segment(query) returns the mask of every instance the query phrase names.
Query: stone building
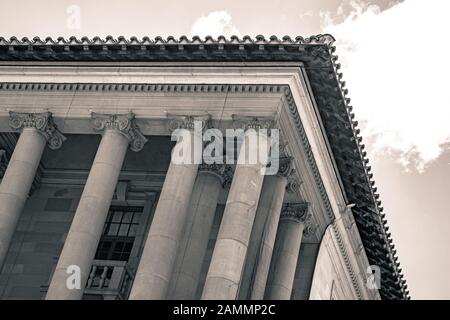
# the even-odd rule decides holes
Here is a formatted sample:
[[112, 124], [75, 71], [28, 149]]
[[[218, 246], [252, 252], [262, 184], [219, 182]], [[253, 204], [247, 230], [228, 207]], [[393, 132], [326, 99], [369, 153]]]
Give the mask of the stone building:
[[[0, 39], [0, 268], [0, 299], [408, 299], [409, 295], [399, 265], [344, 83], [330, 34], [305, 38], [195, 38], [91, 39]], [[281, 156], [277, 175], [261, 175], [264, 164], [178, 164], [171, 161], [171, 150], [180, 142], [172, 141], [170, 132], [183, 127], [190, 135], [194, 120], [215, 129], [242, 128], [250, 132], [249, 128], [277, 128], [280, 133]]]

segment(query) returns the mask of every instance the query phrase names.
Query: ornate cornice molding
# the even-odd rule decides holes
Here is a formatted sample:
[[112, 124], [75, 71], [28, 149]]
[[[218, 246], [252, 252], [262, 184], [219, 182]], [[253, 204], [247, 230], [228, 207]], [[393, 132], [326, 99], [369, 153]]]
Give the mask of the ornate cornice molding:
[[228, 188], [231, 184], [232, 179], [233, 175], [233, 170], [231, 166], [226, 164], [217, 164], [215, 163], [211, 164], [201, 163], [198, 169], [200, 173], [204, 173], [207, 172], [212, 174], [218, 177], [220, 180], [223, 188]]
[[9, 113], [10, 117], [9, 122], [11, 128], [15, 130], [20, 131], [26, 128], [32, 128], [36, 130], [42, 134], [45, 138], [50, 149], [55, 150], [59, 149], [62, 145], [62, 144], [66, 139], [62, 134], [57, 128], [53, 121], [52, 115], [50, 112], [36, 113], [23, 113], [10, 111]]
[[127, 114], [103, 114], [91, 112], [91, 122], [94, 130], [102, 132], [106, 130], [116, 130], [126, 137], [129, 141], [130, 149], [135, 152], [141, 151], [147, 141], [148, 141], [142, 133], [140, 132], [138, 127], [135, 122], [135, 115], [131, 112]]

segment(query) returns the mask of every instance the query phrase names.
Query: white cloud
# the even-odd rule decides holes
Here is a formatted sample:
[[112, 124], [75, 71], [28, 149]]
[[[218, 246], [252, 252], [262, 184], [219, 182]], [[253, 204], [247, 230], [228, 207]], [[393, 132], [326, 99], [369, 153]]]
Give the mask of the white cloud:
[[393, 151], [400, 154], [399, 160], [408, 168], [412, 165], [422, 172], [430, 162], [438, 158], [450, 141], [450, 64], [447, 59], [450, 48], [450, 42], [446, 33], [450, 30], [450, 1], [446, 0], [407, 0], [381, 12], [377, 6], [364, 7], [359, 1], [346, 2], [353, 7], [353, 11], [342, 23], [333, 23], [331, 16], [322, 14], [323, 29], [337, 39], [337, 51], [356, 116], [360, 120], [363, 137], [370, 142], [370, 150], [373, 157], [382, 155], [387, 151]]
[[228, 37], [232, 35], [236, 35], [241, 36], [238, 30], [232, 23], [232, 16], [227, 12], [222, 10], [220, 11], [216, 11], [210, 12], [207, 16], [203, 16], [197, 19], [194, 23], [191, 28], [191, 36], [197, 35], [201, 37], [210, 36], [217, 38], [220, 34]]

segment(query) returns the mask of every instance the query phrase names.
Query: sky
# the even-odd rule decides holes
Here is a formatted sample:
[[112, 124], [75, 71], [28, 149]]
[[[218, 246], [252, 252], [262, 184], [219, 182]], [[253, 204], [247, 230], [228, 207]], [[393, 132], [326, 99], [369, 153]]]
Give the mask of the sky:
[[336, 39], [337, 52], [356, 117], [359, 122], [366, 147], [400, 261], [413, 299], [450, 299], [450, 199], [450, 103], [448, 98], [450, 65], [446, 60], [450, 47], [446, 32], [450, 27], [450, 0], [346, 0], [212, 1], [149, 1], [129, 0], [125, 1], [105, 0], [87, 1], [47, 0], [0, 0], [0, 36], [34, 37], [105, 36], [189, 36], [248, 35], [307, 36], [320, 33], [331, 33]]

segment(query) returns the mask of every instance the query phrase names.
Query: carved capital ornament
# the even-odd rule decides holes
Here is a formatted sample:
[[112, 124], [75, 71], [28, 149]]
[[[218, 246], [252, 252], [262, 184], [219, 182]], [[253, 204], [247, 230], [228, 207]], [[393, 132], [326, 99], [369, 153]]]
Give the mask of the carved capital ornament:
[[210, 123], [210, 115], [179, 115], [167, 114], [168, 119], [168, 123], [167, 125], [170, 132], [172, 132], [178, 129], [184, 129], [192, 131], [195, 129], [195, 122], [197, 122], [201, 125], [199, 127], [202, 131], [208, 128]]
[[35, 129], [44, 136], [50, 149], [54, 150], [59, 149], [62, 145], [66, 138], [57, 128], [53, 121], [52, 115], [50, 112], [36, 113], [22, 113], [9, 111], [10, 118], [9, 121], [10, 126], [15, 130], [19, 130], [20, 131], [26, 128], [31, 128]]
[[135, 115], [131, 112], [127, 114], [103, 114], [91, 112], [91, 121], [94, 130], [102, 132], [106, 130], [116, 130], [123, 135], [128, 139], [130, 145], [130, 149], [135, 152], [141, 151], [145, 144], [148, 140], [140, 131], [138, 127], [135, 122]]
[[302, 223], [306, 221], [308, 214], [309, 203], [305, 202], [301, 202], [299, 203], [288, 203], [284, 204], [281, 212], [281, 216], [280, 219], [283, 220], [291, 220], [296, 222], [300, 222]]
[[288, 203], [284, 204], [282, 210], [280, 218], [282, 220], [289, 220], [294, 221], [299, 223], [303, 223], [304, 226], [303, 231], [303, 235], [307, 237], [311, 236], [315, 231], [317, 226], [313, 220], [312, 215], [309, 211], [310, 204], [307, 202], [302, 202], [298, 203]]
[[295, 172], [295, 169], [293, 165], [292, 157], [281, 157], [279, 160], [279, 166], [277, 175], [281, 177], [288, 178]]
[[217, 164], [215, 163], [211, 164], [201, 163], [198, 168], [199, 172], [207, 172], [211, 173], [215, 175], [221, 180], [222, 186], [224, 188], [228, 188], [231, 184], [232, 179], [233, 175], [233, 171], [231, 166], [226, 164]]

